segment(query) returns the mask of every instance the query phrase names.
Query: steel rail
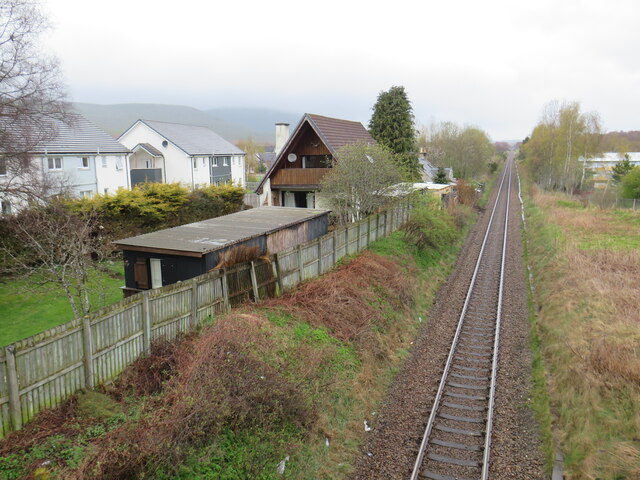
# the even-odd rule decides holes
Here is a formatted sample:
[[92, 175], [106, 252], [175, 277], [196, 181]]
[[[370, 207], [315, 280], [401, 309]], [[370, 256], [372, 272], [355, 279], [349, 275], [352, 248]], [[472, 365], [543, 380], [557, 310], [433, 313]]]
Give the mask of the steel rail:
[[[453, 359], [472, 295], [489, 235], [493, 222], [496, 210], [500, 200], [505, 180], [509, 170], [509, 182], [511, 181], [511, 170], [510, 165], [504, 170], [496, 197], [478, 256], [462, 310], [458, 321], [457, 326], [449, 353], [439, 385], [425, 430], [416, 460], [409, 480], [417, 480], [420, 474], [420, 470], [426, 453], [426, 448], [433, 428], [439, 405], [440, 405]], [[510, 193], [510, 182], [508, 189], [508, 196]], [[508, 208], [509, 198], [507, 198], [507, 212]], [[504, 240], [503, 242], [503, 259], [504, 257]], [[494, 357], [497, 353], [494, 347]]]
[[507, 194], [507, 203], [505, 215], [505, 222], [503, 240], [501, 266], [499, 291], [496, 320], [496, 329], [494, 343], [494, 351], [491, 376], [491, 384], [489, 396], [489, 403], [487, 415], [487, 422], [485, 430], [485, 441], [481, 476], [481, 480], [487, 480], [489, 475], [489, 458], [490, 452], [493, 421], [493, 413], [495, 400], [496, 380], [497, 373], [501, 318], [503, 298], [506, 257], [506, 252], [508, 235], [509, 217], [509, 208], [511, 188], [512, 167], [512, 163], [509, 163], [509, 178]]

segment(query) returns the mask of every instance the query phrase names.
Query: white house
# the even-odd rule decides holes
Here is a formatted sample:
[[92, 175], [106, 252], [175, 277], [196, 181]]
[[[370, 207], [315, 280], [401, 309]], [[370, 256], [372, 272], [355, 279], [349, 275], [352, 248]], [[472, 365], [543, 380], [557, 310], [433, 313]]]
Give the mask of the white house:
[[[47, 139], [29, 149], [30, 160], [37, 170], [51, 179], [52, 183], [63, 184], [76, 196], [92, 196], [97, 193], [115, 193], [118, 188], [130, 186], [128, 171], [128, 149], [94, 124], [79, 114], [71, 114], [66, 122], [54, 119], [48, 120], [51, 133], [46, 135]], [[16, 180], [5, 162], [0, 162], [0, 183], [7, 185]], [[11, 213], [19, 203], [18, 198], [1, 198], [3, 213]]]
[[624, 154], [613, 152], [606, 152], [600, 157], [586, 159], [583, 157], [579, 158], [585, 165], [585, 167], [594, 172], [594, 188], [605, 188], [611, 179], [612, 177], [612, 168], [619, 162], [624, 159], [625, 155], [628, 155], [631, 165], [640, 166], [640, 152], [631, 152]]
[[245, 188], [245, 153], [207, 127], [146, 120], [138, 120], [117, 139], [132, 151], [130, 164], [132, 185], [147, 180], [171, 183], [178, 182], [193, 187], [214, 184], [232, 183]]

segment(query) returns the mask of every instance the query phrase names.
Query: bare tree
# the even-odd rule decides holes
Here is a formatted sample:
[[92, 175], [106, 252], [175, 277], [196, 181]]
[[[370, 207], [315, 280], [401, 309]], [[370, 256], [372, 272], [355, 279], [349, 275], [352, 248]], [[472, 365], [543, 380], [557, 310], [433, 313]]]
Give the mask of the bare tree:
[[38, 37], [48, 27], [46, 18], [39, 11], [37, 2], [26, 0], [0, 0], [0, 157], [0, 197], [44, 198], [52, 191], [51, 179], [44, 177], [31, 159], [31, 155], [36, 147], [41, 146], [56, 135], [56, 123], [62, 121], [69, 122], [68, 105], [57, 61], [42, 55], [38, 48]]
[[341, 223], [345, 223], [359, 220], [396, 200], [396, 196], [405, 193], [401, 184], [403, 177], [393, 159], [393, 154], [381, 146], [362, 143], [355, 143], [340, 148], [336, 154], [335, 164], [323, 179], [321, 185], [321, 197], [328, 205]]
[[5, 256], [7, 272], [29, 278], [35, 288], [50, 284], [54, 284], [62, 288], [77, 319], [91, 311], [89, 274], [97, 261], [105, 258], [108, 252], [108, 243], [94, 232], [100, 231], [96, 214], [92, 212], [81, 214], [72, 213], [54, 201], [46, 206], [25, 210], [14, 216], [2, 219], [4, 236], [0, 239], [0, 250]]

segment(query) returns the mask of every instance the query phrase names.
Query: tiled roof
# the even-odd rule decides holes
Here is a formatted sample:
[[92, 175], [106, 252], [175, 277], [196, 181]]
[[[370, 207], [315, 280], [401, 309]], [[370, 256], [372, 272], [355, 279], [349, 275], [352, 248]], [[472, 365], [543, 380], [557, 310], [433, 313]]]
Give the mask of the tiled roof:
[[[36, 124], [25, 126], [27, 132], [35, 128], [48, 130], [40, 137], [47, 137], [47, 139], [36, 143], [36, 146], [29, 147], [29, 151], [33, 153], [61, 154], [104, 153], [129, 153], [128, 149], [96, 125], [81, 115], [74, 113], [69, 115], [65, 121], [53, 118], [42, 119]], [[13, 130], [22, 131], [20, 126], [13, 125]], [[30, 135], [37, 137], [38, 132], [30, 132]]]
[[358, 142], [375, 143], [375, 141], [363, 125], [359, 122], [339, 119], [312, 114], [305, 114], [305, 116], [315, 128], [331, 152], [334, 153], [340, 148], [346, 145]]
[[375, 144], [376, 142], [363, 125], [359, 122], [334, 118], [313, 114], [305, 113], [285, 144], [281, 149], [276, 160], [271, 166], [259, 184], [255, 191], [261, 193], [263, 185], [275, 170], [277, 166], [283, 162], [283, 154], [298, 135], [305, 123], [309, 124], [322, 140], [333, 155], [342, 147], [349, 144], [360, 142]]
[[244, 154], [244, 152], [240, 149], [220, 136], [208, 127], [172, 123], [147, 120], [139, 120], [154, 130], [181, 149], [189, 155], [223, 155]]
[[154, 156], [159, 157], [163, 156], [161, 152], [150, 144], [148, 143], [141, 143], [132, 149], [135, 150], [139, 147], [147, 151], [150, 155]]

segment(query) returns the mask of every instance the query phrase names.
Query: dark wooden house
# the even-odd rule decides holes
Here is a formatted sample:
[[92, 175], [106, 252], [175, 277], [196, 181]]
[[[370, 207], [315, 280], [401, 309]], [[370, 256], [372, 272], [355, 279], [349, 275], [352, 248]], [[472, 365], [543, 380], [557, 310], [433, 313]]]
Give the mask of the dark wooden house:
[[231, 256], [230, 251], [239, 247], [251, 248], [258, 255], [272, 254], [326, 234], [328, 229], [328, 210], [303, 209], [278, 207], [262, 207], [133, 237], [114, 242], [123, 252], [125, 271], [125, 295], [186, 280], [205, 273], [217, 267], [222, 260]]
[[319, 189], [321, 180], [336, 159], [336, 152], [345, 145], [359, 142], [376, 143], [362, 123], [306, 113], [303, 117], [278, 153], [275, 161], [256, 189], [261, 205], [269, 205], [291, 207], [314, 208], [318, 206], [316, 193]]

